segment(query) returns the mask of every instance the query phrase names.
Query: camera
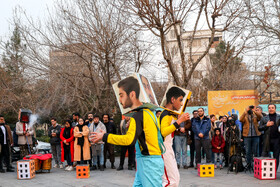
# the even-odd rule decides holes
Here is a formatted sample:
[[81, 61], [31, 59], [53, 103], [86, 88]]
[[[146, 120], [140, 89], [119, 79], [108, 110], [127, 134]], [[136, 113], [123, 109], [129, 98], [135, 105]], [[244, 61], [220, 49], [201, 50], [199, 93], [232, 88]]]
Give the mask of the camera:
[[250, 105], [249, 107], [248, 114], [250, 115], [254, 114], [253, 113], [252, 109], [254, 109], [254, 105]]
[[234, 126], [235, 124], [235, 120], [232, 118], [228, 120], [228, 122], [230, 126]]

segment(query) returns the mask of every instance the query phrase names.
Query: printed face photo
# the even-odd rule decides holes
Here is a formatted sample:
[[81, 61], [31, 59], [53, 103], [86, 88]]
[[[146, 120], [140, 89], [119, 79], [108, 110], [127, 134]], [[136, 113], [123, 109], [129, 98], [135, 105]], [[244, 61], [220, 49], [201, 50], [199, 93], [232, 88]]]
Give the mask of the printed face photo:
[[138, 107], [139, 106], [139, 102], [144, 103], [149, 103], [158, 106], [156, 98], [151, 85], [148, 79], [145, 77], [139, 74], [134, 74], [112, 85], [122, 114], [125, 114]]
[[[191, 93], [190, 91], [183, 88], [179, 87], [175, 85], [169, 84], [165, 93], [162, 101], [160, 107], [161, 107], [168, 110], [180, 115], [181, 114], [185, 111], [188, 100], [190, 99]], [[164, 107], [168, 104], [171, 105], [173, 109], [174, 110], [171, 110]]]
[[158, 105], [157, 101], [156, 100], [155, 95], [152, 88], [150, 83], [148, 79], [142, 75], [139, 74], [141, 81], [141, 82], [143, 86], [147, 96], [150, 101], [150, 103], [157, 105]]

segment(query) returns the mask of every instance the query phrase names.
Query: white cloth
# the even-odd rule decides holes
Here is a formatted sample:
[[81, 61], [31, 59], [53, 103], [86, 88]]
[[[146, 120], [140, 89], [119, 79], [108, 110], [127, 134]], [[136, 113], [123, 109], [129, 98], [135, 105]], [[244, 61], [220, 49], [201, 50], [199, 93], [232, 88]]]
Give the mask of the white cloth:
[[[167, 135], [164, 140], [164, 146], [165, 144], [166, 152], [161, 156], [163, 156], [164, 164], [164, 174], [162, 178], [162, 186], [165, 187], [179, 187], [180, 177], [179, 171], [177, 167], [177, 164], [172, 146], [173, 142], [173, 138], [171, 134]], [[172, 124], [176, 121], [173, 120], [171, 124]]]
[[1, 127], [1, 128], [4, 135], [4, 144], [7, 144], [6, 139], [6, 130], [3, 124]]

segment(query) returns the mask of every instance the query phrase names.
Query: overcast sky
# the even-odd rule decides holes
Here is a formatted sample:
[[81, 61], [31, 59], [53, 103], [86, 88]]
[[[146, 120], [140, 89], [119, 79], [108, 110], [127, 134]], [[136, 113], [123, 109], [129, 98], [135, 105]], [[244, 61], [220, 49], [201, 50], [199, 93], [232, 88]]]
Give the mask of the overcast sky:
[[47, 6], [52, 6], [55, 0], [0, 0], [0, 39], [6, 40], [11, 34], [13, 27], [11, 23], [12, 21], [13, 12], [15, 8], [15, 7], [19, 6], [26, 10], [27, 14], [33, 17], [40, 17], [40, 19], [44, 19], [45, 14], [46, 16]]

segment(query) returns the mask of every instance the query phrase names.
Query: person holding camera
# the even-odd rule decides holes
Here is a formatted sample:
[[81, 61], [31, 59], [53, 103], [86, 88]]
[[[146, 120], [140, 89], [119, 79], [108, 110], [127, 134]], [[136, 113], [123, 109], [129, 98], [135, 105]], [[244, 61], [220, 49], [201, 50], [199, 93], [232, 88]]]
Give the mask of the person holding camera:
[[262, 118], [262, 114], [261, 113], [256, 111], [255, 108], [256, 107], [252, 105], [248, 107], [247, 107], [242, 115], [241, 114], [240, 121], [242, 122], [243, 126], [243, 132], [242, 134], [244, 138], [244, 142], [246, 151], [246, 158], [247, 164], [249, 167], [250, 168], [251, 167], [253, 155], [257, 157], [258, 155], [259, 157], [259, 137], [261, 134], [261, 133], [258, 129], [258, 123], [261, 119]]
[[234, 116], [229, 116], [228, 119], [227, 123], [228, 123], [226, 130], [226, 141], [228, 145], [228, 153], [227, 151], [228, 157], [226, 158], [230, 158], [232, 155], [239, 154], [240, 154], [240, 150], [237, 150], [237, 147], [240, 146], [241, 138], [241, 133], [238, 126], [236, 125], [235, 120], [233, 117]]
[[270, 151], [274, 152], [273, 153], [273, 156], [276, 160], [277, 169], [278, 169], [279, 163], [280, 142], [280, 128], [279, 130], [280, 122], [280, 115], [276, 113], [276, 105], [274, 104], [270, 104], [269, 103], [268, 108], [269, 115], [263, 117], [260, 122], [259, 129], [260, 131], [264, 131], [263, 147], [262, 156], [263, 156], [267, 157]]

